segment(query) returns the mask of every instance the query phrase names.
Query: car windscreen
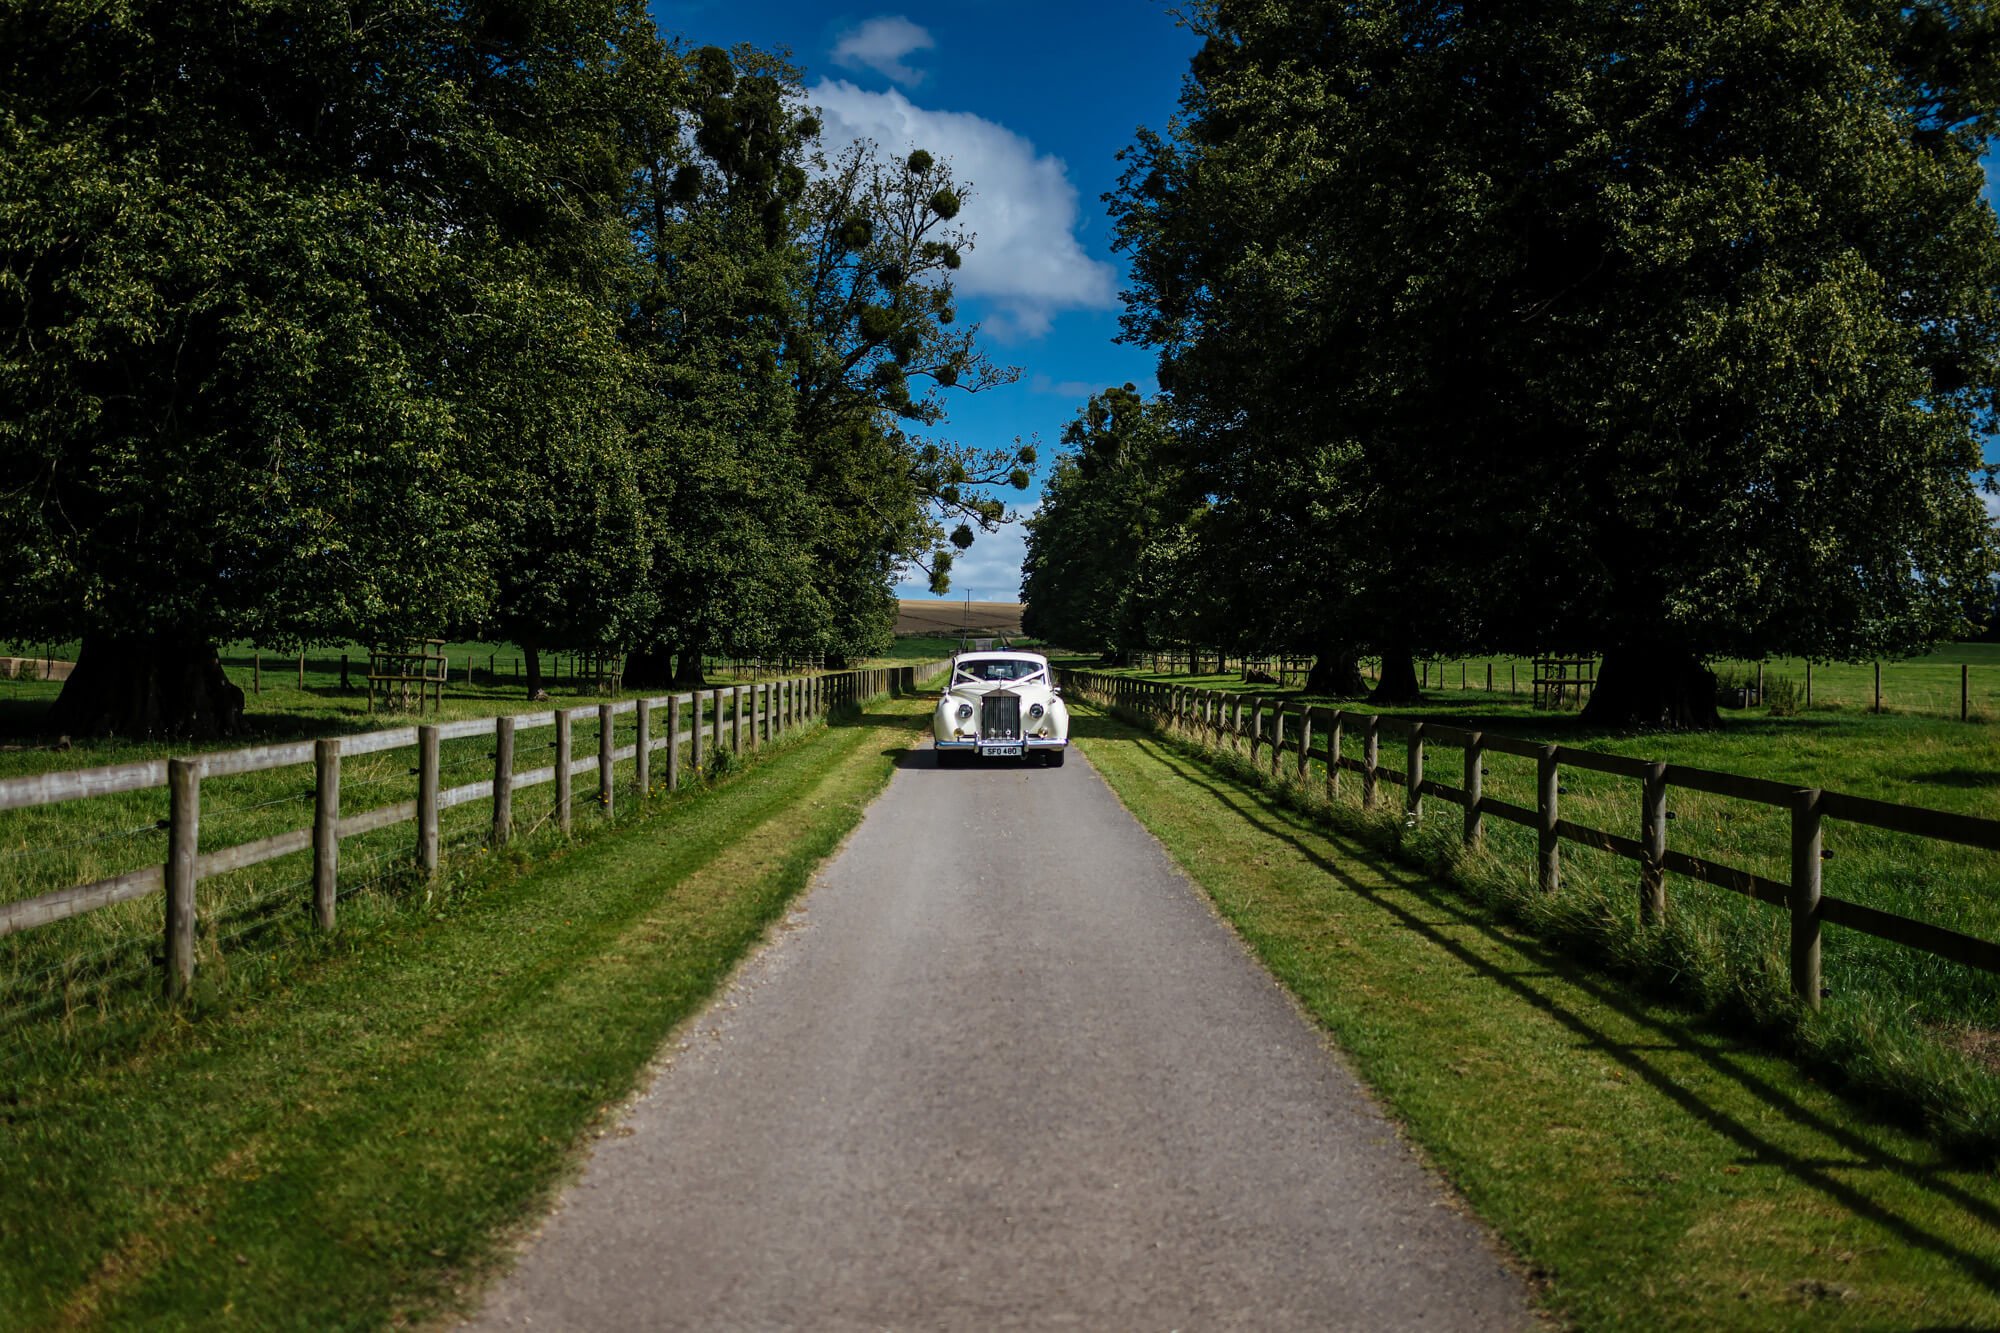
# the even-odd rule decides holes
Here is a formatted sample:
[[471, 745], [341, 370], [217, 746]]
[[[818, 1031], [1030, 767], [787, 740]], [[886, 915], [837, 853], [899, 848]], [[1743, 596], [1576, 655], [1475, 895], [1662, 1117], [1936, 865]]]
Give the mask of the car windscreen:
[[989, 682], [1008, 682], [1023, 681], [1040, 674], [1043, 669], [1039, 663], [1023, 661], [992, 660], [960, 663], [957, 670], [958, 677], [965, 680]]

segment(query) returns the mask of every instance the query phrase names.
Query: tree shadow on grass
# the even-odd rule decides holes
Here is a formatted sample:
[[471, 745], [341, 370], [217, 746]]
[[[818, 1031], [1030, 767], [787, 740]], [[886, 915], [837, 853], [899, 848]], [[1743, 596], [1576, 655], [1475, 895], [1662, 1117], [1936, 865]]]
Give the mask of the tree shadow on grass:
[[1985, 789], [2000, 785], [2000, 772], [1962, 767], [1909, 774], [1906, 780], [1913, 783], [1971, 789]]
[[[1089, 734], [1135, 744], [1169, 771], [1245, 819], [1254, 828], [1285, 843], [1350, 891], [1474, 972], [1501, 986], [1625, 1068], [1652, 1090], [1742, 1149], [1751, 1163], [1775, 1165], [1802, 1184], [1914, 1246], [1943, 1258], [1970, 1278], [1990, 1288], [2000, 1288], [2000, 1265], [1907, 1217], [1832, 1175], [1835, 1170], [1869, 1169], [1893, 1173], [1921, 1189], [1942, 1196], [1990, 1226], [2000, 1227], [2000, 1208], [1939, 1177], [1935, 1165], [1898, 1155], [1811, 1110], [1782, 1088], [1748, 1070], [1708, 1042], [1691, 1039], [1697, 1022], [1673, 1023], [1644, 1008], [1617, 984], [1551, 947], [1501, 929], [1495, 920], [1443, 883], [1399, 867], [1348, 836], [1317, 827], [1314, 831], [1372, 866], [1392, 885], [1389, 891], [1364, 883], [1302, 839], [1293, 815], [1164, 744], [1117, 723], [1093, 717]], [[1780, 1146], [1737, 1117], [1710, 1104], [1642, 1056], [1653, 1049], [1690, 1054], [1758, 1099], [1764, 1108], [1821, 1137], [1847, 1157], [1810, 1157]], [[1643, 1043], [1620, 1041], [1530, 982], [1549, 978], [1580, 992], [1659, 1039]], [[1519, 970], [1503, 967], [1444, 932], [1450, 926], [1469, 927], [1525, 966]], [[1390, 896], [1413, 898], [1421, 912]]]

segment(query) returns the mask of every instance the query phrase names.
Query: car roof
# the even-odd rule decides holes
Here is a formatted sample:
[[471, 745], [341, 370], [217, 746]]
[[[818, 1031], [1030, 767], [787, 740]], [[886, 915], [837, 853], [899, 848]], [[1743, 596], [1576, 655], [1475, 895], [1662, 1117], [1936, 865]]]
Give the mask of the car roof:
[[981, 660], [1028, 660], [1046, 665], [1047, 659], [1042, 655], [1030, 652], [1014, 650], [986, 650], [956, 654], [955, 661]]

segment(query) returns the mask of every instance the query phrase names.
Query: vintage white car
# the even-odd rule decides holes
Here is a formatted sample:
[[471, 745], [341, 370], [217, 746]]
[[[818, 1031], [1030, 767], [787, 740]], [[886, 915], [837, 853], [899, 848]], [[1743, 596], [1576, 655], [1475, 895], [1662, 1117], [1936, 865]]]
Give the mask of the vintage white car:
[[1068, 740], [1069, 716], [1042, 655], [1020, 651], [963, 652], [954, 659], [945, 690], [933, 717], [934, 739], [940, 765], [951, 765], [977, 757], [1041, 758], [1048, 766], [1062, 765]]

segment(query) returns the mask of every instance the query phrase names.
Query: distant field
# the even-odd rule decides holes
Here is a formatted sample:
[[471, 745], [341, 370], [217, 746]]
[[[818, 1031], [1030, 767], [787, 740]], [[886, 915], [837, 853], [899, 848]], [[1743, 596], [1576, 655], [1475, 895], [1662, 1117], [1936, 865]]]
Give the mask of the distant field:
[[1019, 636], [1022, 632], [1021, 622], [1023, 607], [1019, 602], [967, 602], [942, 599], [906, 599], [900, 601], [896, 631], [897, 635], [939, 635], [956, 637], [963, 627], [974, 634]]

